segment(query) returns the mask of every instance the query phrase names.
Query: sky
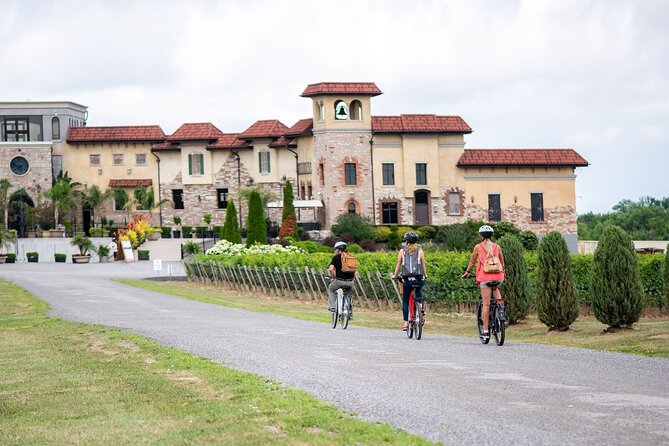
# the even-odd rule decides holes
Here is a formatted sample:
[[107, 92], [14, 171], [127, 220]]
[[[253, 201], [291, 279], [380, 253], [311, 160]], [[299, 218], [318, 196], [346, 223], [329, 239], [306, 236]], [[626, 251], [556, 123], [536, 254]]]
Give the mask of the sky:
[[152, 1], [106, 0], [0, 0], [0, 101], [71, 101], [88, 106], [88, 126], [125, 125], [160, 125], [168, 135], [186, 122], [210, 122], [224, 132], [241, 132], [260, 119], [277, 119], [288, 126], [311, 115], [311, 100], [299, 96], [308, 84], [323, 82], [374, 82], [384, 92], [372, 101], [372, 115], [423, 113], [461, 116], [475, 131], [465, 136], [466, 148], [573, 148], [591, 164], [576, 170], [576, 205], [578, 214], [608, 212], [619, 200], [669, 196], [666, 184], [669, 157], [669, 1], [660, 0], [545, 1], [353, 0], [324, 1], [306, 0]]

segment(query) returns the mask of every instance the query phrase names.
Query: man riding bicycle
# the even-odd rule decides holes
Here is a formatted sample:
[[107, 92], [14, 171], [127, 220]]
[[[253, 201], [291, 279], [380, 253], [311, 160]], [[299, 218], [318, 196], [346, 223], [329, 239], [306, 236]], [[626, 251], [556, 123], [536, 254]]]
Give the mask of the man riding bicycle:
[[[489, 225], [484, 225], [479, 228], [479, 235], [482, 242], [475, 246], [471, 255], [469, 263], [465, 272], [460, 278], [468, 278], [472, 268], [476, 263], [476, 282], [480, 286], [483, 303], [482, 308], [483, 336], [489, 335], [489, 317], [490, 301], [492, 292], [489, 283], [492, 282], [497, 282], [501, 283], [505, 278], [504, 267], [504, 259], [502, 251], [499, 245], [490, 241], [494, 231]], [[484, 263], [489, 256], [497, 256], [501, 265], [501, 271], [492, 273], [484, 271]], [[500, 300], [502, 296], [498, 287], [495, 290], [495, 299]]]
[[402, 308], [404, 324], [402, 329], [404, 331], [408, 330], [408, 324], [409, 302], [411, 292], [414, 288], [414, 299], [419, 302], [423, 302], [423, 297], [422, 288], [427, 278], [425, 263], [424, 253], [416, 244], [419, 238], [416, 232], [410, 231], [404, 234], [403, 240], [405, 243], [405, 247], [399, 250], [397, 261], [393, 277], [397, 277], [402, 268], [402, 278], [404, 283], [402, 301]]
[[[341, 257], [342, 253], [346, 251], [348, 245], [344, 242], [340, 241], [334, 244], [335, 253], [328, 268], [330, 278], [332, 279], [328, 287], [328, 310], [335, 313], [337, 304], [337, 298], [336, 293], [339, 288], [341, 288], [347, 296], [351, 294], [353, 289], [355, 273], [342, 271], [342, 261]], [[349, 309], [350, 314], [349, 318], [352, 318], [352, 309]]]

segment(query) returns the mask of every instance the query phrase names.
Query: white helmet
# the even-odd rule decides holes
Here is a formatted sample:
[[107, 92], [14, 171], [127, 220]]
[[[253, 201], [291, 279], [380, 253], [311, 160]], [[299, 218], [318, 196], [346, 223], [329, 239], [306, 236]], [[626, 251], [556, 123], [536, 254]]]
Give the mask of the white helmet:
[[489, 238], [493, 236], [494, 231], [492, 227], [488, 225], [484, 225], [479, 228], [479, 234], [485, 238]]
[[346, 250], [347, 246], [347, 244], [346, 243], [342, 241], [339, 241], [335, 243], [334, 248], [337, 249]]

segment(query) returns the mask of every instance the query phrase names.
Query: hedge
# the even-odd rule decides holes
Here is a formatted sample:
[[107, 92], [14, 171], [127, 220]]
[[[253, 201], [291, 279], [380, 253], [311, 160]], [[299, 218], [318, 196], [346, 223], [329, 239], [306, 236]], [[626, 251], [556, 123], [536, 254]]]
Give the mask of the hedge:
[[[473, 285], [473, 281], [462, 281], [460, 277], [467, 265], [471, 253], [446, 251], [425, 253], [429, 278], [425, 290], [426, 298], [430, 301], [442, 301], [449, 304], [472, 303], [478, 301], [478, 291]], [[216, 260], [227, 266], [238, 265], [281, 267], [300, 267], [327, 268], [332, 258], [333, 253], [313, 253], [298, 255], [271, 254], [228, 256], [199, 255], [198, 259], [205, 262]], [[663, 308], [668, 305], [664, 300], [664, 282], [663, 273], [665, 254], [640, 254], [638, 263], [644, 291], [643, 302], [644, 307]], [[590, 254], [571, 254], [573, 272], [581, 305], [591, 306], [590, 280], [594, 257]], [[360, 273], [380, 271], [384, 275], [389, 275], [393, 272], [397, 256], [397, 252], [383, 252], [379, 253], [363, 253], [357, 254]], [[524, 252], [524, 259], [528, 269], [528, 278], [531, 300], [534, 301], [534, 284], [536, 280], [537, 255], [533, 252]]]

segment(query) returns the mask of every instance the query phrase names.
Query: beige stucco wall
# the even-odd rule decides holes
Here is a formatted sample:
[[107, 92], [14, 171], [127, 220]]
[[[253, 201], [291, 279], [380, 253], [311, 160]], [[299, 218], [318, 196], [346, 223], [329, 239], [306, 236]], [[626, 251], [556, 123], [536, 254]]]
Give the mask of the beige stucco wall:
[[[350, 96], [346, 95], [332, 96], [324, 95], [314, 97], [312, 102], [313, 106], [313, 127], [315, 133], [327, 129], [336, 129], [336, 131], [356, 130], [371, 129], [371, 98], [368, 96]], [[346, 102], [349, 107], [349, 117], [351, 113], [350, 104], [355, 100], [361, 101], [362, 109], [362, 120], [336, 120], [334, 105], [339, 100]], [[319, 105], [322, 100], [325, 110], [325, 120], [319, 120]]]

